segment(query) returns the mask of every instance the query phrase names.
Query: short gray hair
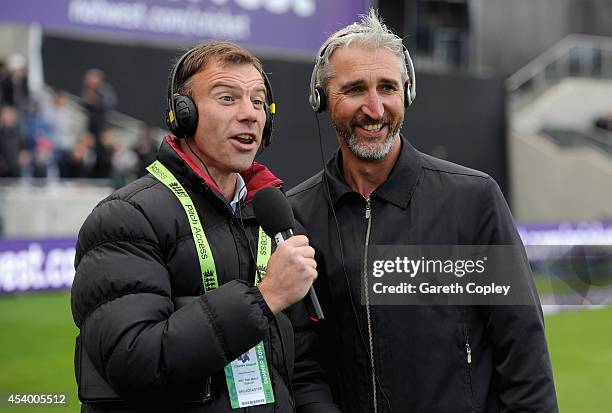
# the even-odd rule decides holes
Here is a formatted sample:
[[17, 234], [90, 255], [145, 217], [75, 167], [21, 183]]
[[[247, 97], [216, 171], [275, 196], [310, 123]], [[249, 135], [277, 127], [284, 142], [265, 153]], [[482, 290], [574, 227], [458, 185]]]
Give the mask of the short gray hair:
[[319, 63], [316, 69], [316, 84], [322, 87], [326, 91], [329, 80], [335, 73], [329, 62], [330, 57], [335, 50], [341, 47], [347, 47], [353, 43], [366, 48], [371, 48], [375, 49], [386, 48], [396, 55], [398, 60], [402, 83], [407, 82], [409, 77], [404, 54], [404, 47], [401, 38], [388, 29], [379, 16], [376, 10], [371, 8], [367, 15], [360, 15], [360, 23], [356, 22], [339, 30], [330, 36], [322, 45], [317, 55]]

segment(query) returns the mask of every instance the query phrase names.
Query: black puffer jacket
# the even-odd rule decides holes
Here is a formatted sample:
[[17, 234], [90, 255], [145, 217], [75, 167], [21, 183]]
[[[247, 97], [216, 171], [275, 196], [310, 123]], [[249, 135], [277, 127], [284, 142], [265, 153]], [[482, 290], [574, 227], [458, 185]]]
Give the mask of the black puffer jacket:
[[[319, 275], [315, 284], [326, 318], [321, 322], [325, 348], [329, 349], [322, 361], [330, 373], [332, 388], [339, 404], [347, 412], [439, 413], [458, 412], [556, 412], [557, 406], [551, 367], [544, 334], [543, 318], [529, 269], [513, 275], [528, 285], [525, 298], [532, 304], [519, 306], [365, 306], [362, 300], [362, 284], [366, 245], [511, 245], [522, 246], [506, 203], [496, 183], [486, 174], [433, 158], [419, 152], [402, 139], [401, 154], [390, 175], [370, 196], [370, 210], [366, 213], [366, 199], [347, 185], [342, 172], [342, 160], [340, 152], [328, 163], [327, 178], [342, 240], [343, 256], [340, 251], [340, 242], [321, 172], [288, 192], [296, 217], [306, 228], [311, 244], [315, 248]], [[350, 303], [351, 295], [355, 303], [355, 310]]]
[[[220, 288], [205, 294], [191, 231], [183, 207], [170, 191], [150, 174], [117, 191], [99, 204], [84, 223], [79, 235], [76, 259], [76, 275], [72, 289], [72, 313], [80, 332], [77, 342], [75, 365], [80, 397], [85, 400], [83, 411], [114, 411], [231, 412], [223, 367], [263, 339], [276, 403], [242, 410], [253, 412], [293, 412], [293, 403], [288, 385], [297, 352], [296, 372], [307, 384], [296, 389], [297, 411], [303, 411], [330, 400], [329, 391], [311, 364], [301, 362], [310, 342], [308, 337], [296, 337], [299, 347], [295, 348], [291, 324], [285, 314], [273, 315], [257, 288], [253, 287], [255, 268], [249, 248], [256, 248], [258, 226], [249, 199], [259, 188], [283, 183], [257, 163], [245, 177], [249, 196], [235, 215], [221, 195], [181, 152], [169, 136], [161, 147], [157, 157], [181, 182], [195, 204], [214, 256]], [[306, 317], [298, 303], [293, 313]]]

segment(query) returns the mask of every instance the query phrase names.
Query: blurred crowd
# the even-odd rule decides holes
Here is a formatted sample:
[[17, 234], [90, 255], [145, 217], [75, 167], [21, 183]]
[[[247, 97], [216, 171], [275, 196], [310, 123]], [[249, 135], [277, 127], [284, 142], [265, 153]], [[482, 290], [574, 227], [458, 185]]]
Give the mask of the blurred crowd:
[[[80, 101], [71, 102], [63, 90], [54, 90], [49, 97], [30, 93], [28, 86], [28, 73], [26, 60], [21, 54], [13, 54], [4, 61], [0, 59], [0, 178], [94, 178], [111, 179], [116, 187], [121, 186], [145, 173], [145, 167], [154, 160], [159, 141], [149, 127], [142, 127], [135, 144], [129, 145], [117, 136], [116, 131], [108, 126], [108, 118], [117, 101], [115, 90], [105, 79], [104, 73], [98, 69], [90, 69], [84, 75]], [[86, 121], [84, 125], [80, 114], [84, 110]]]

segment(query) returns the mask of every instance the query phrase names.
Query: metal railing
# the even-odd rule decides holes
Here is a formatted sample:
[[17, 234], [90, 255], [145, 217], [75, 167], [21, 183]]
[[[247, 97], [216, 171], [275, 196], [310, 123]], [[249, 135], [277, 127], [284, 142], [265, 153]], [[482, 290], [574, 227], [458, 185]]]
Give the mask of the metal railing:
[[[115, 136], [129, 146], [133, 145], [137, 140], [143, 127], [147, 126], [145, 122], [115, 110], [109, 111], [108, 122], [108, 127], [113, 130]], [[78, 131], [77, 136], [87, 128], [87, 114], [81, 103], [80, 97], [64, 91], [67, 100], [67, 104], [73, 114]], [[50, 86], [45, 86], [44, 92], [48, 101], [54, 90]], [[156, 133], [161, 134], [165, 132], [163, 130], [156, 128]]]
[[509, 99], [510, 110], [513, 111], [518, 109], [565, 78], [570, 77], [583, 77], [603, 79], [612, 79], [612, 38], [608, 37], [573, 34], [567, 36], [507, 79], [506, 83]]

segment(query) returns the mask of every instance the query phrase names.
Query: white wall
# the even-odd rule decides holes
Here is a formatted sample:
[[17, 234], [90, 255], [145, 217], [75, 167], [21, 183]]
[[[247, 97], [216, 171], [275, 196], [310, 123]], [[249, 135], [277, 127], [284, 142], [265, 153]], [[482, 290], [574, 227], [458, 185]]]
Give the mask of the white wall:
[[29, 185], [9, 186], [0, 186], [0, 216], [2, 220], [3, 231], [2, 238], [53, 237], [67, 237], [76, 236], [83, 222], [97, 203], [113, 192], [113, 188], [64, 183], [51, 183], [43, 187], [38, 187]]

